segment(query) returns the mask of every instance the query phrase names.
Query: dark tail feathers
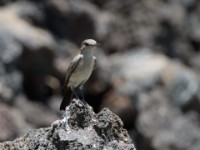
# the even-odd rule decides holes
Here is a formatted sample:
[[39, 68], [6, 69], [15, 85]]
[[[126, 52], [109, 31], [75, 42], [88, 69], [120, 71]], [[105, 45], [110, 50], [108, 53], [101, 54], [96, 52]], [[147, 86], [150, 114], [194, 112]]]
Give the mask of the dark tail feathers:
[[65, 88], [64, 95], [62, 102], [60, 106], [60, 110], [65, 110], [66, 106], [69, 105], [70, 102], [72, 97], [72, 90], [69, 88], [67, 88], [66, 90]]

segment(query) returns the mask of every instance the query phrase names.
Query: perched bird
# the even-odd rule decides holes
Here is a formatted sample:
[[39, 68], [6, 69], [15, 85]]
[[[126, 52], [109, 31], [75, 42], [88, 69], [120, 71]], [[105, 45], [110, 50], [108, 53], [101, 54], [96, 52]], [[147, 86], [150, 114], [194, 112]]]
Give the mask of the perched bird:
[[84, 104], [86, 103], [84, 98], [83, 91], [83, 86], [90, 76], [96, 65], [96, 58], [97, 57], [93, 56], [93, 51], [95, 47], [99, 45], [95, 40], [91, 39], [87, 39], [83, 41], [81, 47], [81, 52], [76, 56], [75, 57], [70, 64], [66, 74], [66, 77], [64, 85], [64, 97], [60, 106], [60, 110], [65, 110], [66, 107], [69, 103], [72, 98], [73, 93], [78, 100], [79, 98], [75, 90], [76, 89], [78, 89], [81, 93], [82, 99], [81, 99]]

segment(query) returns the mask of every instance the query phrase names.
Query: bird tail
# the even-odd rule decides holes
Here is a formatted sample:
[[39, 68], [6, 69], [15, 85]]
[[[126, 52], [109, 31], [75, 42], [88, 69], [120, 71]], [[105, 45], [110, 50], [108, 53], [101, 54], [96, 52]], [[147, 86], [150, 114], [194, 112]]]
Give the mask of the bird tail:
[[65, 89], [64, 96], [62, 102], [60, 106], [60, 110], [65, 110], [66, 106], [69, 105], [70, 102], [72, 97], [72, 92], [71, 88], [66, 87], [68, 88]]

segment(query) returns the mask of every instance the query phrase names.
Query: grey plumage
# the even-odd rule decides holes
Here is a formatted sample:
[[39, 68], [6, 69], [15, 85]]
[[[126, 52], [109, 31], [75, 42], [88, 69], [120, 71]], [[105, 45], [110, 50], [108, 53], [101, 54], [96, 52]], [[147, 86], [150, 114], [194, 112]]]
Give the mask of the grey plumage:
[[[66, 105], [67, 106], [71, 99], [75, 88], [82, 88], [80, 89], [81, 91], [84, 84], [87, 81], [96, 65], [96, 59], [93, 55], [93, 50], [98, 44], [95, 40], [89, 39], [82, 41], [81, 51], [72, 61], [69, 66], [66, 75], [66, 77], [64, 85], [64, 97], [62, 102], [60, 106], [60, 110], [65, 110]], [[76, 94], [75, 92], [74, 94]], [[83, 100], [84, 102], [84, 99]]]

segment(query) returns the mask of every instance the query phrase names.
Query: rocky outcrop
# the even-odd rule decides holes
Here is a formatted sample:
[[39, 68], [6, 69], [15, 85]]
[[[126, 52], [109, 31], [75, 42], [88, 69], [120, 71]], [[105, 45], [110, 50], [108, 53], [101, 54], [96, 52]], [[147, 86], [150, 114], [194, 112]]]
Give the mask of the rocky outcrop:
[[91, 149], [100, 150], [105, 149], [131, 150], [135, 150], [135, 148], [131, 141], [127, 132], [123, 127], [123, 124], [119, 117], [110, 111], [109, 109], [105, 108], [97, 114], [94, 113], [92, 108], [88, 105], [85, 106], [81, 101], [74, 99], [71, 104], [67, 107], [65, 112], [60, 120], [55, 121], [51, 126], [52, 127], [31, 130], [23, 136], [13, 141], [9, 142], [5, 142], [0, 144], [0, 150], [17, 149], [31, 149], [29, 150], [54, 149], [62, 150], [69, 149]]

